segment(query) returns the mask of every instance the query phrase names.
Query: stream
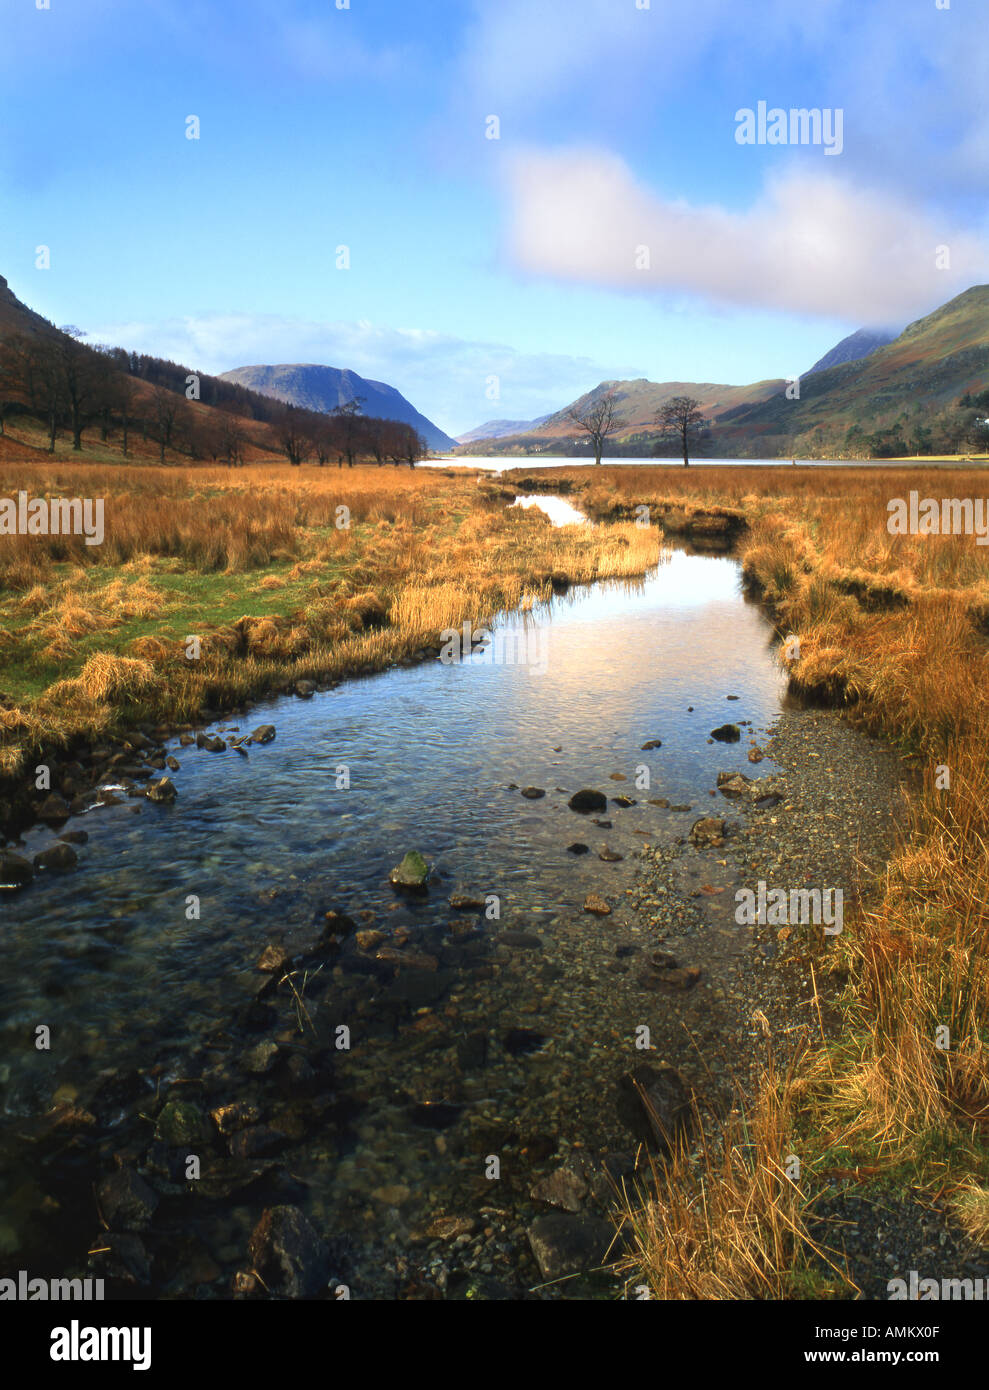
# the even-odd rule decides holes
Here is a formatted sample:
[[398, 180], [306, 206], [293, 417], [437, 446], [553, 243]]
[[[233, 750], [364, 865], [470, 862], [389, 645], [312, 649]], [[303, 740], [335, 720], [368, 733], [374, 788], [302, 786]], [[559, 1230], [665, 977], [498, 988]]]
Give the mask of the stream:
[[[718, 771], [747, 769], [747, 738], [761, 736], [780, 711], [785, 684], [764, 612], [744, 597], [735, 560], [671, 549], [645, 578], [576, 588], [524, 615], [501, 615], [495, 630], [525, 626], [527, 660], [501, 661], [490, 651], [351, 681], [306, 700], [284, 696], [212, 731], [274, 724], [278, 736], [246, 757], [169, 744], [181, 764], [173, 806], [124, 799], [69, 822], [89, 832], [76, 873], [46, 877], [0, 900], [2, 1168], [6, 1197], [0, 1223], [3, 1264], [77, 1265], [97, 1227], [84, 1180], [45, 1171], [25, 1137], [52, 1106], [96, 1109], [95, 1149], [105, 1169], [119, 1143], [136, 1162], [128, 1125], [171, 1085], [208, 1106], [259, 1095], [274, 1135], [238, 1156], [256, 1164], [258, 1188], [234, 1181], [184, 1211], [179, 1225], [198, 1250], [197, 1275], [170, 1275], [169, 1290], [191, 1295], [244, 1263], [248, 1236], [270, 1194], [302, 1205], [317, 1228], [346, 1237], [362, 1296], [390, 1296], [383, 1266], [429, 1222], [462, 1214], [511, 1248], [530, 1182], [523, 1161], [562, 1141], [600, 1153], [628, 1143], [604, 1099], [609, 1078], [636, 1060], [629, 1042], [642, 1009], [614, 988], [615, 944], [645, 930], [621, 910], [642, 844], [673, 844], [707, 808]], [[352, 916], [359, 931], [381, 933], [361, 952], [351, 934], [340, 952], [297, 977], [304, 1001], [280, 999], [276, 1032], [251, 1017], [261, 953], [274, 942], [292, 954], [314, 941], [330, 908]], [[387, 875], [411, 849], [420, 850], [434, 870], [428, 895], [398, 897]], [[269, 1038], [291, 1051], [294, 1031], [320, 1044], [288, 1077], [263, 1052]], [[566, 803], [582, 787], [607, 794], [608, 812], [578, 815]], [[565, 499], [528, 498], [560, 525], [582, 520]], [[729, 720], [743, 725], [741, 743], [711, 743], [709, 731]], [[23, 836], [28, 857], [52, 842], [56, 832], [39, 825]], [[606, 918], [582, 911], [588, 893], [602, 895], [616, 910]], [[503, 1182], [485, 1179], [485, 1156], [505, 1150]], [[459, 890], [489, 907], [454, 911], [448, 899]], [[389, 947], [411, 951], [417, 968], [396, 970]], [[311, 1075], [313, 1059], [333, 1080], [330, 1100]], [[83, 1209], [52, 1224], [51, 1202]], [[49, 1051], [33, 1046], [39, 1023], [52, 1030]], [[183, 1264], [164, 1252], [161, 1269]]]

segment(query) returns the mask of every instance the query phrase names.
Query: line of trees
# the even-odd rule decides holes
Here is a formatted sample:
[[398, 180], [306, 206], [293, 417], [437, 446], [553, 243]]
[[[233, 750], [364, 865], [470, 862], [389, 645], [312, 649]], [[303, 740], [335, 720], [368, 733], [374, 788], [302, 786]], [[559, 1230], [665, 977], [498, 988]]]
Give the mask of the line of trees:
[[279, 446], [292, 465], [298, 466], [311, 459], [321, 467], [336, 460], [338, 467], [352, 467], [359, 458], [370, 458], [380, 465], [385, 463], [406, 464], [411, 468], [428, 453], [427, 444], [414, 428], [406, 423], [365, 416], [361, 413], [361, 399], [355, 399], [327, 413], [315, 412], [292, 406], [283, 406], [274, 430]]
[[[429, 452], [425, 442], [411, 425], [362, 415], [360, 399], [349, 402], [328, 413], [306, 410], [160, 359], [115, 348], [84, 344], [79, 329], [51, 330], [0, 339], [0, 436], [13, 416], [28, 415], [44, 424], [51, 454], [62, 431], [71, 434], [73, 451], [81, 451], [84, 430], [99, 427], [102, 442], [118, 434], [124, 458], [128, 457], [134, 431], [157, 444], [159, 462], [164, 464], [168, 453], [182, 453], [194, 460], [224, 461], [231, 466], [242, 464], [247, 446], [252, 442], [284, 453], [290, 464], [297, 466], [310, 459], [321, 465], [334, 461], [351, 466], [361, 458], [413, 466]], [[245, 428], [245, 420], [257, 421], [265, 427], [260, 433]]]

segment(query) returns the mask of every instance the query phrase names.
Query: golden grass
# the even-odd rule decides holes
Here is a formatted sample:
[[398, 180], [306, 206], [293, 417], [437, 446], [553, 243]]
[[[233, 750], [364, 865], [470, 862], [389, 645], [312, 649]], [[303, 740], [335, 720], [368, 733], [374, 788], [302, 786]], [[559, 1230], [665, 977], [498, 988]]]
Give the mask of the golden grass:
[[[897, 741], [915, 758], [921, 775], [909, 802], [910, 830], [892, 860], [879, 896], [845, 921], [845, 931], [818, 966], [850, 980], [841, 997], [843, 1024], [837, 1035], [810, 1052], [793, 1084], [801, 1124], [823, 1144], [838, 1146], [850, 1162], [868, 1156], [886, 1168], [907, 1165], [932, 1192], [942, 1190], [946, 1173], [961, 1186], [953, 1210], [972, 1238], [986, 1240], [989, 1119], [989, 803], [989, 556], [971, 535], [892, 536], [887, 529], [887, 503], [916, 489], [922, 498], [986, 498], [988, 475], [975, 469], [775, 469], [743, 468], [562, 470], [597, 515], [622, 515], [641, 502], [675, 522], [710, 507], [731, 507], [749, 523], [739, 547], [745, 574], [775, 609], [781, 633], [799, 638], [799, 657], [788, 665], [793, 685], [831, 698], [872, 731]], [[677, 1223], [687, 1216], [682, 1195], [666, 1197], [670, 1215], [652, 1229], [640, 1258], [655, 1268], [675, 1256]], [[781, 1253], [775, 1227], [766, 1225], [765, 1249], [770, 1265]], [[730, 1179], [710, 1158], [704, 1181]], [[694, 1178], [680, 1169], [674, 1176], [687, 1193]], [[730, 1211], [711, 1218], [731, 1231]], [[752, 1265], [739, 1243], [740, 1267]]]
[[[41, 465], [0, 465], [0, 495], [104, 497], [105, 544], [89, 547], [81, 537], [0, 536], [0, 650], [18, 653], [22, 676], [44, 671], [49, 690], [22, 701], [0, 732], [4, 766], [18, 768], [27, 750], [143, 720], [191, 720], [203, 704], [236, 704], [302, 677], [332, 680], [399, 661], [424, 646], [438, 647], [445, 627], [486, 626], [499, 612], [547, 598], [559, 584], [641, 574], [661, 558], [658, 533], [622, 522], [598, 528], [552, 528], [542, 513], [507, 508], [468, 477], [450, 477], [437, 470], [241, 468], [163, 469], [70, 464], [57, 460]], [[130, 661], [153, 671], [154, 679], [113, 679], [114, 663]], [[183, 644], [188, 633], [200, 637], [201, 657], [189, 661]], [[97, 670], [105, 671], [107, 684], [97, 692]]]
[[827, 1275], [835, 1275], [852, 1291], [832, 1256], [816, 1242], [809, 1229], [813, 1205], [806, 1183], [797, 1182], [788, 1174], [795, 1148], [794, 1121], [794, 1068], [779, 1076], [771, 1056], [752, 1105], [738, 1104], [725, 1119], [712, 1123], [695, 1114], [698, 1153], [682, 1142], [667, 1159], [650, 1159], [648, 1179], [622, 1192], [620, 1222], [629, 1250], [617, 1268], [633, 1286], [645, 1282], [653, 1298], [668, 1300], [778, 1300], [794, 1296], [797, 1274], [814, 1279], [817, 1294]]

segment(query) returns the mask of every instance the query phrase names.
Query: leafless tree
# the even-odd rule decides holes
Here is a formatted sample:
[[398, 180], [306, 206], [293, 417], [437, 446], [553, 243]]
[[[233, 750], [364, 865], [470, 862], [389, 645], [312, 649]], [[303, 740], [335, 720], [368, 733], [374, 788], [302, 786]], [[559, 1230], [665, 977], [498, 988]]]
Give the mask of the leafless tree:
[[682, 448], [684, 467], [689, 466], [689, 444], [705, 420], [698, 400], [689, 396], [677, 396], [670, 399], [661, 406], [655, 417], [656, 421], [664, 435], [678, 437]]
[[345, 458], [351, 468], [359, 451], [364, 432], [364, 423], [361, 417], [362, 397], [356, 397], [336, 408], [330, 413], [336, 424], [337, 446], [341, 455], [340, 466]]
[[623, 421], [617, 416], [617, 398], [613, 389], [609, 388], [600, 395], [583, 404], [577, 403], [567, 410], [566, 415], [569, 420], [587, 434], [594, 451], [596, 465], [600, 465], [605, 444], [609, 436], [622, 426]]
[[155, 434], [159, 447], [159, 463], [164, 464], [166, 447], [170, 446], [181, 399], [174, 393], [161, 386], [152, 387], [151, 413]]
[[310, 422], [307, 413], [291, 406], [287, 406], [278, 425], [277, 432], [278, 441], [290, 464], [298, 466], [311, 455], [313, 446]]

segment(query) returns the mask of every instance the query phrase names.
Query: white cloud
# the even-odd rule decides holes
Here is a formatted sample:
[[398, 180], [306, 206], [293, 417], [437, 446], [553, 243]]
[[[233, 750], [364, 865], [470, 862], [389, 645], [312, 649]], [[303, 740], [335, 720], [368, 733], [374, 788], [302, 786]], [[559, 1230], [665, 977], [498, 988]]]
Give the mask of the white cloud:
[[394, 386], [419, 410], [449, 434], [459, 434], [494, 418], [529, 419], [560, 408], [604, 379], [645, 375], [637, 364], [601, 364], [589, 358], [559, 354], [522, 353], [507, 345], [466, 340], [429, 330], [376, 325], [367, 321], [322, 323], [271, 315], [218, 313], [153, 322], [119, 322], [88, 326], [89, 341], [110, 343], [168, 358], [213, 375], [245, 365], [309, 362], [354, 370], [362, 376]]
[[[520, 268], [585, 284], [625, 289], [683, 291], [721, 303], [749, 305], [871, 324], [893, 323], [929, 310], [988, 274], [989, 250], [985, 241], [896, 197], [855, 186], [829, 172], [792, 171], [775, 178], [745, 211], [665, 199], [637, 183], [622, 159], [598, 150], [572, 150], [560, 152], [531, 152], [515, 160], [510, 180], [511, 215], [510, 252]], [[936, 268], [937, 247], [949, 247], [951, 270]], [[648, 247], [649, 269], [635, 267], [638, 247]]]

